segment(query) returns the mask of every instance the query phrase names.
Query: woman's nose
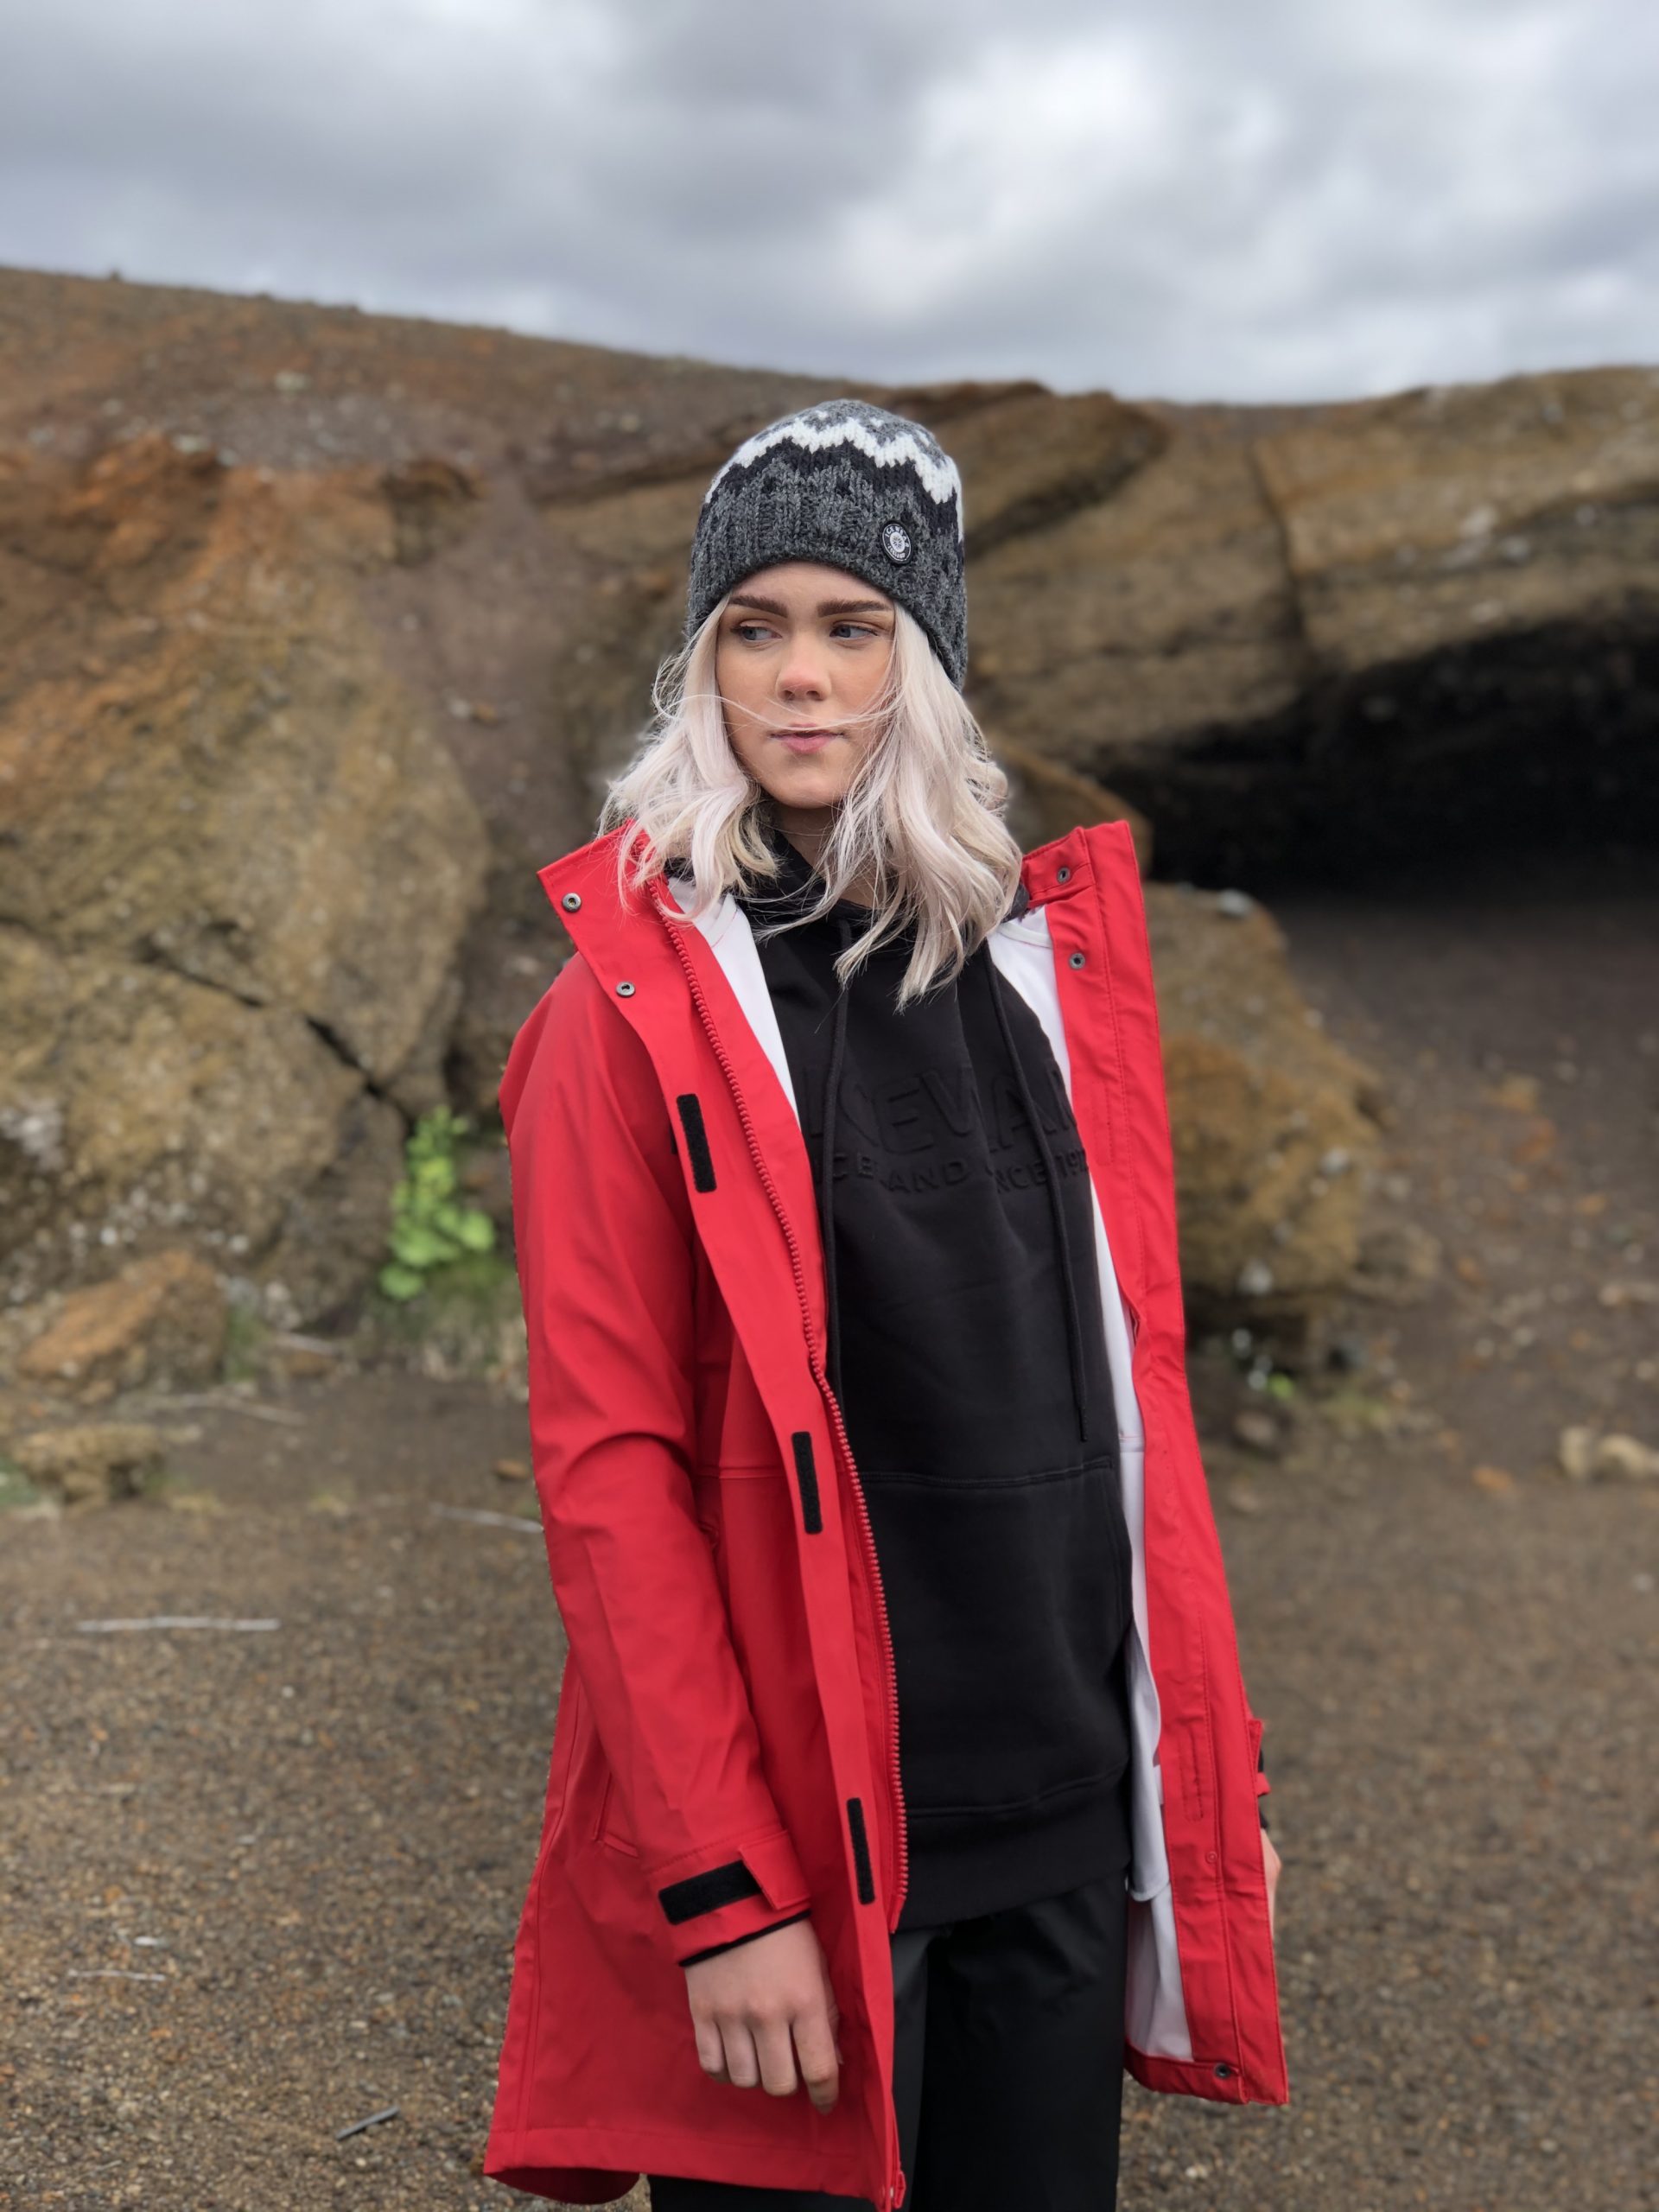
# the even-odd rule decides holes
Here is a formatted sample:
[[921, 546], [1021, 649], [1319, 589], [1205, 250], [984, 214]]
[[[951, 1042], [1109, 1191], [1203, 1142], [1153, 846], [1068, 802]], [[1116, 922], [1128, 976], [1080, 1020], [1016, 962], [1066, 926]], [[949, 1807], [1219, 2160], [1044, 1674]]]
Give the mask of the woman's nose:
[[790, 655], [780, 670], [778, 680], [779, 693], [785, 697], [805, 696], [822, 697], [828, 687], [822, 660], [810, 652], [798, 650]]

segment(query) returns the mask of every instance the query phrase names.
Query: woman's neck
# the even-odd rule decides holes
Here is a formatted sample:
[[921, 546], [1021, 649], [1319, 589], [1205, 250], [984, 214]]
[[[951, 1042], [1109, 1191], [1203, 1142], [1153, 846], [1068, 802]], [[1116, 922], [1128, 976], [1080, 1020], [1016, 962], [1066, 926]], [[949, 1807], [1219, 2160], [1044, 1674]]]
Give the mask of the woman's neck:
[[[783, 836], [814, 871], [820, 869], [821, 857], [834, 829], [834, 814], [829, 807], [807, 809], [774, 806], [777, 826]], [[843, 890], [842, 897], [849, 902], [868, 906], [874, 903], [874, 885], [866, 872]]]

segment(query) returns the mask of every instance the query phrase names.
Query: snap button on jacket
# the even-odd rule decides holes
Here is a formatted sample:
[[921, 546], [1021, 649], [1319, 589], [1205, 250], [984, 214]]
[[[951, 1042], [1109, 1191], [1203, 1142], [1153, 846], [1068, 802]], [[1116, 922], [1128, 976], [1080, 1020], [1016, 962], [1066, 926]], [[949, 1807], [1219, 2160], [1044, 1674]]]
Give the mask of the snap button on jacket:
[[[520, 2190], [576, 2204], [610, 2202], [646, 2171], [863, 2197], [885, 2212], [905, 2202], [892, 2097], [893, 2024], [889, 1936], [903, 1905], [907, 1869], [891, 1642], [864, 1497], [824, 1370], [825, 1295], [811, 1172], [747, 921], [730, 898], [694, 921], [667, 884], [624, 903], [615, 884], [620, 829], [539, 872], [577, 948], [516, 1037], [499, 1090], [512, 1161], [515, 1236], [529, 1340], [531, 1445], [552, 1583], [569, 1639], [537, 1853], [519, 1920], [485, 2173]], [[992, 953], [1048, 1029], [1090, 1163], [1102, 1289], [1124, 1432], [1122, 1473], [1137, 1598], [1131, 1644], [1135, 1859], [1131, 1867], [1126, 2065], [1147, 2088], [1239, 2103], [1288, 2099], [1256, 1808], [1261, 1730], [1243, 1688], [1224, 1573], [1187, 1396], [1172, 1158], [1144, 904], [1128, 825], [1080, 828], [1026, 857], [1024, 911], [993, 934]], [[711, 2080], [697, 2063], [681, 1960], [810, 1908], [840, 2008], [841, 2094], [833, 2111]]]

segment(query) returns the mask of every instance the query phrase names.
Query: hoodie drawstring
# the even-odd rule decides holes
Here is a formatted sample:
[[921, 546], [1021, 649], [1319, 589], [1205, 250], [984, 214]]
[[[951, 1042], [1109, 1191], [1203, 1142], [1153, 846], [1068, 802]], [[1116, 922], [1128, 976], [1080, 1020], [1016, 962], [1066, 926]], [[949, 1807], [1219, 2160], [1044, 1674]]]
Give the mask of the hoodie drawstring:
[[1060, 1258], [1072, 1395], [1080, 1441], [1088, 1440], [1083, 1370], [1082, 1325], [1077, 1295], [1070, 1239], [1055, 1160], [1033, 1096], [1024, 1063], [1014, 1042], [1005, 996], [1006, 989], [988, 946], [983, 959], [988, 985], [1007, 1055], [1013, 1065], [1022, 1103], [1042, 1155], [1053, 1231]]

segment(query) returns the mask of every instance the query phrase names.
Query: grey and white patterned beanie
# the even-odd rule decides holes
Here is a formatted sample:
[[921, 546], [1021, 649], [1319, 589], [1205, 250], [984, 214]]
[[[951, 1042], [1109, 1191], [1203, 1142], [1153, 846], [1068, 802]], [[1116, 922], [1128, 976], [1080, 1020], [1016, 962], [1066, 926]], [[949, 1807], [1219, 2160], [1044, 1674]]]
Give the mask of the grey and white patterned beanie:
[[954, 463], [924, 425], [861, 400], [836, 397], [781, 417], [745, 440], [716, 474], [703, 498], [690, 556], [686, 634], [691, 637], [726, 593], [760, 569], [790, 560], [817, 561], [843, 568], [883, 591], [918, 621], [958, 689], [966, 674], [966, 604], [960, 475]]

